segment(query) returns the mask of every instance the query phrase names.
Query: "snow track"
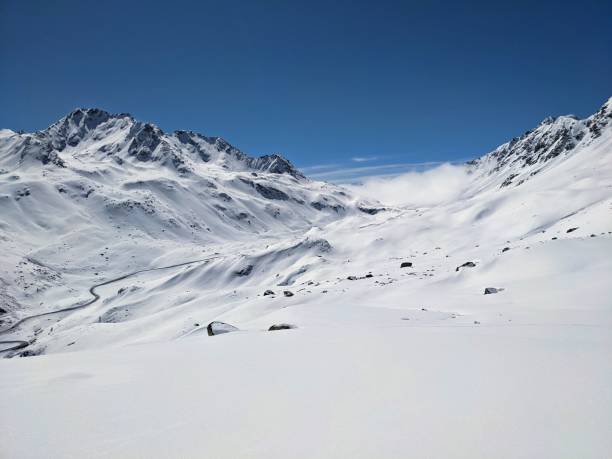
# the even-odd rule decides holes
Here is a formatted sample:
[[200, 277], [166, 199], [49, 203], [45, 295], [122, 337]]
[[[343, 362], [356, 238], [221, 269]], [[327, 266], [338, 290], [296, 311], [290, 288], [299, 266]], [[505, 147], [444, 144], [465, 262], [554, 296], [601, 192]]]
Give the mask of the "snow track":
[[[93, 298], [83, 303], [54, 311], [33, 315], [23, 318], [9, 327], [0, 331], [0, 335], [8, 334], [15, 331], [21, 326], [30, 321], [37, 318], [50, 316], [82, 309], [93, 304], [100, 299], [100, 295], [95, 292], [97, 288], [111, 284], [137, 275], [142, 273], [169, 269], [199, 263], [206, 262], [219, 257], [211, 257], [211, 258], [196, 260], [160, 267], [144, 269], [132, 272], [94, 285], [88, 289]], [[21, 349], [27, 347], [31, 342], [23, 340], [2, 340], [0, 345], [11, 345], [11, 347], [0, 349], [0, 353]]]

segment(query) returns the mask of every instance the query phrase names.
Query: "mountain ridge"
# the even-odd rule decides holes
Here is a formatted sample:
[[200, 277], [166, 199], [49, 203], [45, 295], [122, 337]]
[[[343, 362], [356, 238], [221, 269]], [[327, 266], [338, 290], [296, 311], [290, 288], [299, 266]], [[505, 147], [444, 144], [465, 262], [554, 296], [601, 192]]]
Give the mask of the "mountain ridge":
[[[306, 178], [289, 160], [278, 154], [263, 155], [258, 157], [249, 156], [221, 137], [215, 136], [206, 136], [192, 131], [178, 130], [171, 133], [166, 133], [156, 125], [152, 123], [138, 121], [128, 113], [119, 113], [115, 114], [96, 108], [77, 108], [46, 128], [32, 133], [13, 133], [24, 138], [22, 146], [18, 146], [22, 159], [29, 155], [40, 161], [43, 165], [50, 164], [60, 167], [67, 166], [60, 153], [67, 149], [79, 147], [85, 140], [100, 140], [106, 135], [114, 135], [117, 131], [125, 130], [124, 141], [128, 156], [142, 162], [157, 161], [165, 165], [175, 167], [179, 172], [186, 173], [190, 172], [184, 157], [185, 153], [192, 153], [191, 158], [207, 162], [211, 159], [212, 153], [225, 154], [248, 169], [279, 174], [288, 174], [299, 179]], [[101, 151], [111, 156], [121, 164], [126, 158], [115, 149], [103, 145]]]
[[[167, 133], [153, 123], [139, 121], [127, 112], [113, 113], [97, 108], [80, 107], [75, 109], [44, 129], [30, 133], [5, 130], [5, 138], [10, 136], [9, 132], [22, 138], [22, 144], [12, 148], [19, 153], [21, 162], [30, 155], [44, 165], [67, 166], [61, 154], [67, 149], [76, 149], [86, 140], [93, 138], [99, 140], [117, 130], [127, 130], [124, 137], [124, 151], [109, 143], [99, 146], [100, 151], [120, 164], [131, 159], [141, 162], [157, 162], [164, 166], [174, 168], [180, 173], [187, 174], [193, 171], [188, 163], [194, 160], [205, 162], [219, 160], [219, 155], [226, 156], [223, 167], [279, 174], [287, 174], [297, 179], [308, 178], [286, 158], [278, 154], [251, 156], [243, 152], [221, 137], [204, 135], [190, 130], [177, 130]], [[610, 127], [612, 116], [612, 96], [596, 112], [583, 120], [573, 115], [547, 116], [534, 128], [500, 145], [493, 150], [467, 162], [471, 169], [482, 169], [489, 175], [495, 173], [505, 176], [500, 186], [520, 185], [531, 176], [539, 173], [546, 164], [563, 153], [568, 154], [579, 144], [591, 142], [600, 136], [602, 131]]]
[[531, 177], [539, 173], [554, 162], [556, 158], [562, 159], [573, 152], [580, 146], [587, 146], [602, 135], [602, 131], [612, 128], [612, 96], [602, 106], [598, 111], [582, 120], [574, 115], [548, 116], [536, 127], [500, 145], [490, 152], [466, 163], [474, 170], [482, 169], [485, 175], [495, 174], [503, 179], [499, 187], [519, 186]]

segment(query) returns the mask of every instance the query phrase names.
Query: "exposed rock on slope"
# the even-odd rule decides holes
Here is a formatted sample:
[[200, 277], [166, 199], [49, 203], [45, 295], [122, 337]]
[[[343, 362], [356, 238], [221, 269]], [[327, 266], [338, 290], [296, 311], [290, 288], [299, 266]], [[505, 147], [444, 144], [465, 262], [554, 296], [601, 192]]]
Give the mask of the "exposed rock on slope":
[[539, 126], [500, 146], [490, 153], [467, 164], [473, 166], [473, 171], [483, 171], [492, 176], [503, 187], [520, 185], [552, 164], [556, 160], [561, 160], [565, 157], [574, 153], [581, 147], [587, 146], [596, 139], [600, 137], [602, 132], [612, 124], [612, 97], [594, 115], [582, 120], [572, 115], [545, 118]]
[[[63, 152], [93, 157], [98, 160], [112, 160], [119, 164], [131, 159], [142, 162], [154, 161], [183, 173], [193, 172], [194, 163], [212, 161], [234, 171], [246, 171], [265, 172], [275, 174], [287, 174], [297, 179], [306, 178], [289, 161], [277, 154], [263, 156], [258, 158], [250, 157], [219, 137], [208, 137], [189, 131], [176, 131], [171, 134], [166, 134], [155, 125], [138, 121], [126, 113], [112, 114], [99, 109], [87, 109], [79, 108], [44, 130], [31, 134], [14, 134], [3, 139], [4, 150], [13, 158], [13, 166], [24, 165], [25, 158], [32, 158], [44, 164], [52, 163], [58, 166], [66, 166], [61, 158]], [[11, 144], [7, 147], [6, 141], [10, 139]]]

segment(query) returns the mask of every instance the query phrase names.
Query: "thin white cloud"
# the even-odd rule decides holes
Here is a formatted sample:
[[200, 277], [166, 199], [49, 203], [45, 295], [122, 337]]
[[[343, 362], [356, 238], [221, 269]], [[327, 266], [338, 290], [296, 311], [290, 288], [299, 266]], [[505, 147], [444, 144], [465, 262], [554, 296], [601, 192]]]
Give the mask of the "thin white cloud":
[[368, 156], [366, 157], [352, 157], [351, 160], [355, 162], [364, 162], [375, 161], [381, 158], [377, 156]]
[[332, 168], [328, 170], [314, 171], [308, 175], [312, 178], [337, 183], [353, 183], [360, 182], [368, 178], [381, 177], [390, 177], [400, 175], [408, 172], [423, 171], [446, 163], [447, 162], [431, 161], [432, 162], [410, 163], [396, 163], [371, 166], [351, 167], [340, 167]]
[[306, 173], [325, 170], [333, 169], [337, 169], [341, 167], [341, 165], [337, 164], [318, 164], [320, 165], [316, 165], [300, 167], [299, 168], [302, 172]]

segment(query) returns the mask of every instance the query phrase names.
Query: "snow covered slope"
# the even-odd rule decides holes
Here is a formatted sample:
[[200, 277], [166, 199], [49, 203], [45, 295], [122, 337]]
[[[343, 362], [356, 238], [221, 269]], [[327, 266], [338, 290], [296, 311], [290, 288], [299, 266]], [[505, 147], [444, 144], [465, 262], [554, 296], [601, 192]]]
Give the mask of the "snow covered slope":
[[[546, 120], [537, 128], [466, 165], [424, 172], [418, 193], [405, 193], [402, 181], [416, 179], [411, 175], [386, 182], [387, 191], [398, 188], [394, 205], [373, 205], [377, 185], [347, 189], [308, 180], [282, 158], [251, 160], [220, 141], [189, 134], [195, 145], [123, 117], [91, 110], [94, 121], [65, 119], [39, 134], [0, 133], [1, 189], [2, 298], [5, 322], [87, 301], [92, 290], [100, 299], [82, 309], [30, 319], [0, 339], [24, 339], [32, 344], [4, 355], [50, 354], [26, 359], [3, 359], [0, 374], [1, 443], [8, 457], [420, 457], [609, 457], [612, 449], [608, 426], [612, 424], [612, 99], [587, 120], [564, 117]], [[206, 327], [212, 320], [230, 324], [239, 330], [210, 337]], [[450, 169], [456, 191], [430, 199], [449, 184]], [[267, 331], [280, 323], [292, 327], [281, 331]]]
[[0, 317], [6, 324], [36, 312], [42, 312], [73, 303], [81, 293], [80, 279], [85, 283], [117, 276], [127, 272], [190, 257], [198, 259], [214, 252], [219, 244], [240, 244], [244, 241], [280, 240], [284, 235], [304, 231], [358, 211], [356, 199], [334, 185], [308, 180], [285, 159], [277, 155], [252, 158], [220, 139], [183, 131], [165, 134], [156, 126], [139, 122], [125, 114], [113, 115], [97, 109], [78, 109], [43, 131], [30, 134], [19, 134], [6, 130], [0, 131], [0, 234], [4, 256], [0, 265], [0, 305], [6, 313]]

